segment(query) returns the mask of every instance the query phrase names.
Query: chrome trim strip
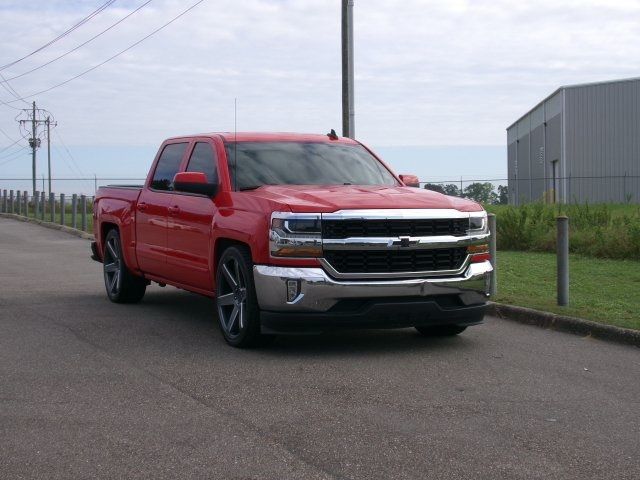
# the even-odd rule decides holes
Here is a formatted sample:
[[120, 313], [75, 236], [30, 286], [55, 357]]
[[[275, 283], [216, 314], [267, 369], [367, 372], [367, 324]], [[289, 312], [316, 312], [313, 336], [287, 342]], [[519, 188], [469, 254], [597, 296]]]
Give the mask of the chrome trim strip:
[[403, 250], [445, 248], [453, 248], [485, 243], [488, 241], [489, 234], [480, 234], [461, 237], [448, 235], [444, 236], [418, 237], [407, 237], [409, 244], [403, 247], [400, 237], [351, 237], [343, 239], [322, 239], [322, 247], [326, 250]]
[[369, 273], [343, 273], [339, 272], [324, 258], [319, 258], [318, 260], [327, 273], [333, 278], [342, 279], [389, 279], [394, 278], [398, 279], [407, 278], [422, 278], [427, 279], [432, 278], [451, 277], [458, 275], [464, 272], [470, 263], [470, 255], [467, 255], [460, 269], [452, 270], [423, 271], [413, 272], [391, 272]]
[[462, 218], [469, 218], [472, 213], [481, 213], [481, 211], [475, 212], [463, 212], [453, 209], [362, 209], [360, 210], [342, 210], [330, 213], [322, 213], [322, 219], [331, 220], [357, 219], [368, 220], [374, 220], [387, 219], [391, 220], [398, 219], [434, 219], [449, 218], [453, 219]]

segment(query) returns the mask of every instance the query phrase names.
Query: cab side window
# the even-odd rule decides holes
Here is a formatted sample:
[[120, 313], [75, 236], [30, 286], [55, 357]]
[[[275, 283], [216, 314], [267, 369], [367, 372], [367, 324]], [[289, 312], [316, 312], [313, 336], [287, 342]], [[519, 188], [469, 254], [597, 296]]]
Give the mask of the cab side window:
[[188, 143], [178, 143], [166, 145], [161, 154], [155, 170], [151, 185], [151, 189], [169, 191], [173, 190], [173, 178], [178, 171], [180, 164]]
[[191, 172], [201, 172], [205, 174], [208, 182], [218, 184], [217, 159], [215, 152], [210, 144], [203, 142], [197, 142], [190, 157], [186, 171]]

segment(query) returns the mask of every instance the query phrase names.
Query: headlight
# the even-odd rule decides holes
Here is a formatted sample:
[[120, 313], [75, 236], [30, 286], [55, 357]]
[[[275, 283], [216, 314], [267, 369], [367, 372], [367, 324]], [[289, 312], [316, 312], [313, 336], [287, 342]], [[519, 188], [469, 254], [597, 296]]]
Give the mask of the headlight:
[[322, 256], [321, 222], [321, 218], [320, 214], [302, 214], [282, 212], [273, 212], [271, 219], [271, 225], [269, 237], [270, 251], [272, 256], [279, 257], [318, 257]]
[[470, 225], [468, 233], [470, 235], [484, 234], [488, 233], [488, 229], [487, 214], [484, 210], [480, 212], [471, 212], [469, 220], [470, 220]]

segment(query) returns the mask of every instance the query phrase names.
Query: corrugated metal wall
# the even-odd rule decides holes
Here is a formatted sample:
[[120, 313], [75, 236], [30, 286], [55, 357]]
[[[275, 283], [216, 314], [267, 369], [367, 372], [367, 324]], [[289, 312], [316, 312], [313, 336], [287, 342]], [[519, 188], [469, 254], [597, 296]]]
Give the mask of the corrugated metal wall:
[[561, 164], [562, 116], [562, 91], [559, 91], [539, 105], [507, 130], [508, 152], [509, 204], [519, 204], [525, 202], [551, 200], [553, 196], [552, 191], [553, 187], [551, 162], [558, 161], [558, 168]]
[[640, 202], [640, 139], [640, 80], [585, 86], [577, 86], [566, 90], [567, 127], [566, 145], [568, 162], [567, 167], [570, 201], [588, 202], [624, 202], [629, 199], [635, 202]]
[[[561, 88], [509, 128], [507, 132], [508, 153], [509, 201], [512, 205], [532, 201], [557, 199], [566, 202], [640, 202], [640, 80], [628, 80], [615, 82]], [[565, 147], [566, 161], [563, 157], [563, 117], [566, 113]], [[557, 161], [555, 173], [559, 179], [555, 184], [558, 191], [554, 191], [554, 161]]]

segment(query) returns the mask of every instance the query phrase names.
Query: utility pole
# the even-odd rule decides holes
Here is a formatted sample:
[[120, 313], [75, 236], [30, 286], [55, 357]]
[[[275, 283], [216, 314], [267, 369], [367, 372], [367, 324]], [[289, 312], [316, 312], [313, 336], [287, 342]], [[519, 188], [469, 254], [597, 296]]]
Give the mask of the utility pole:
[[355, 138], [355, 120], [354, 97], [354, 62], [353, 27], [353, 12], [354, 0], [342, 0], [342, 29], [341, 27], [342, 35], [342, 120], [343, 126], [342, 133], [344, 137]]
[[48, 166], [48, 193], [50, 194], [52, 190], [51, 183], [51, 159], [50, 136], [50, 118], [48, 115], [46, 120], [47, 134], [47, 144]]
[[[53, 124], [50, 119], [50, 115], [48, 111], [36, 108], [36, 103], [34, 100], [30, 109], [22, 109], [26, 117], [19, 120], [20, 127], [23, 137], [28, 140], [29, 145], [32, 150], [32, 179], [33, 195], [35, 196], [37, 181], [37, 171], [36, 151], [41, 145], [41, 140], [38, 136], [38, 126], [45, 123], [47, 127], [47, 137], [49, 137], [50, 126], [54, 127], [58, 124], [54, 121]], [[51, 176], [50, 169], [50, 152], [49, 155], [49, 177]], [[46, 114], [48, 115], [46, 120], [40, 119]], [[51, 190], [51, 179], [48, 186]]]
[[32, 152], [32, 178], [33, 196], [37, 195], [36, 194], [36, 151], [37, 147], [36, 126], [36, 104], [33, 100], [32, 109], [32, 137], [33, 141], [31, 142]]

